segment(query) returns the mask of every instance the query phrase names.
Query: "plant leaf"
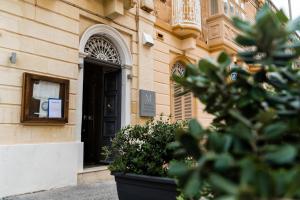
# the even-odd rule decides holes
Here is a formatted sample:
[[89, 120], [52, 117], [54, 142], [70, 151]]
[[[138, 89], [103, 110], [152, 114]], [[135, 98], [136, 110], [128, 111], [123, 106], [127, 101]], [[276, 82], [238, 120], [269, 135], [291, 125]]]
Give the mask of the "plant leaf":
[[218, 188], [223, 191], [229, 194], [236, 194], [238, 192], [238, 188], [235, 184], [228, 180], [224, 178], [219, 175], [212, 173], [209, 177], [210, 182], [213, 186]]
[[272, 162], [276, 164], [287, 164], [293, 162], [295, 158], [297, 155], [297, 151], [295, 147], [291, 145], [286, 145], [279, 147], [279, 148], [272, 152], [266, 153], [264, 157], [265, 157], [266, 160]]
[[189, 121], [189, 129], [192, 136], [196, 139], [200, 139], [203, 135], [203, 130], [201, 126], [196, 119], [193, 119]]

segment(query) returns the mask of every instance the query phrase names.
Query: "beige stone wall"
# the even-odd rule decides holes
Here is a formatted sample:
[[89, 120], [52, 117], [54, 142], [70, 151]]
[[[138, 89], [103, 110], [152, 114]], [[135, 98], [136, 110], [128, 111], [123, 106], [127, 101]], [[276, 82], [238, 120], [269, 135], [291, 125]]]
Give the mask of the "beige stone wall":
[[[184, 57], [194, 64], [201, 58], [211, 56], [215, 58], [219, 51], [210, 52], [209, 47], [205, 42], [208, 32], [206, 25], [208, 2], [203, 0], [202, 16], [203, 31], [199, 36], [196, 49], [191, 50], [184, 50], [185, 42], [171, 31], [170, 24], [170, 12], [171, 4], [169, 0], [165, 6], [156, 0], [158, 10], [150, 14], [140, 9], [134, 8], [124, 11], [124, 15], [111, 19], [104, 17], [106, 10], [102, 0], [1, 0], [0, 7], [0, 144], [33, 143], [74, 141], [79, 138], [75, 134], [76, 122], [76, 106], [78, 102], [78, 79], [79, 73], [78, 64], [79, 60], [78, 53], [80, 37], [88, 27], [100, 23], [106, 24], [113, 27], [119, 31], [126, 42], [132, 53], [133, 63], [132, 69], [131, 108], [131, 124], [144, 123], [148, 119], [139, 117], [139, 89], [146, 89], [155, 91], [157, 96], [157, 115], [163, 114], [167, 116], [171, 114], [171, 102], [170, 73], [171, 65], [179, 56]], [[28, 72], [70, 79], [70, 93], [69, 123], [63, 126], [28, 126], [20, 124], [22, 77], [23, 72]], [[206, 126], [210, 123], [212, 117], [203, 112], [203, 106], [195, 99], [194, 116]], [[155, 41], [154, 47], [149, 48], [142, 44], [142, 32], [152, 35]], [[245, 6], [249, 16], [254, 17], [255, 7], [250, 3]], [[9, 58], [12, 52], [17, 52], [17, 64], [10, 64]], [[163, 39], [157, 37], [158, 33], [163, 35]]]
[[[172, 1], [170, 0], [163, 1], [155, 0], [155, 14], [157, 18], [156, 27], [156, 32], [163, 35], [163, 40], [156, 38], [154, 49], [155, 50], [154, 57], [154, 77], [155, 91], [157, 95], [157, 115], [162, 114], [167, 115], [172, 114], [170, 79], [170, 71], [171, 65], [178, 56], [183, 56], [191, 62], [196, 63], [201, 58], [208, 57], [217, 58], [217, 57], [221, 51], [226, 51], [231, 55], [235, 55], [239, 48], [233, 41], [233, 39], [237, 31], [230, 22], [227, 16], [220, 14], [213, 19], [212, 18], [209, 13], [210, 5], [210, 0], [201, 0], [202, 31], [197, 38], [197, 46], [194, 50], [184, 51], [184, 40], [177, 36], [176, 37], [172, 31], [172, 20], [171, 16], [172, 12]], [[203, 111], [204, 107], [198, 100], [195, 100], [194, 107], [194, 116], [205, 126], [209, 126], [213, 117]], [[256, 6], [254, 1], [248, 1], [245, 5], [246, 19], [253, 19], [256, 13]], [[209, 23], [213, 23], [219, 26], [210, 26]], [[220, 39], [215, 39], [217, 34]], [[220, 7], [220, 13], [223, 8]]]
[[[58, 1], [37, 0], [39, 1], [29, 0], [24, 1], [18, 0], [2, 0], [0, 4], [0, 110], [0, 144], [27, 143], [56, 142], [73, 141], [76, 111], [76, 95], [77, 91], [78, 59], [79, 27], [79, 15], [78, 10], [71, 6]], [[28, 72], [35, 73], [63, 78], [70, 80], [70, 98], [69, 123], [64, 126], [26, 126], [20, 124], [22, 77], [23, 72]], [[17, 63], [12, 65], [9, 61], [9, 57], [12, 52], [17, 52]]]
[[[196, 49], [188, 51], [184, 51], [182, 47], [183, 42], [184, 41], [162, 28], [157, 26], [156, 29], [156, 33], [163, 35], [163, 40], [156, 37], [155, 41], [154, 50], [154, 90], [157, 96], [157, 106], [156, 104], [157, 118], [161, 114], [168, 116], [172, 114], [171, 95], [171, 74], [170, 72], [173, 64], [178, 60], [187, 60], [191, 63], [195, 63], [202, 58], [209, 57], [210, 53], [198, 45]], [[211, 121], [212, 117], [203, 111], [203, 106], [198, 100], [194, 99], [193, 106], [193, 116], [206, 126], [208, 126]]]
[[[78, 99], [78, 52], [80, 36], [90, 26], [97, 23], [104, 23], [110, 25], [119, 30], [133, 54], [133, 60], [132, 103], [133, 121], [136, 120], [137, 108], [137, 91], [138, 87], [137, 82], [137, 38], [135, 28], [135, 19], [133, 15], [130, 11], [123, 17], [114, 21], [102, 18], [103, 11], [101, 1], [96, 0], [92, 1], [34, 0], [2, 0], [0, 4], [0, 112], [0, 144], [31, 143], [56, 142], [74, 141], [76, 138], [75, 134], [76, 120], [76, 102]], [[21, 100], [22, 84], [22, 73], [28, 72], [68, 79], [70, 80], [70, 90], [69, 123], [63, 126], [31, 125], [24, 125], [20, 123]], [[12, 52], [17, 52], [17, 63], [12, 65], [9, 61], [9, 57]]]

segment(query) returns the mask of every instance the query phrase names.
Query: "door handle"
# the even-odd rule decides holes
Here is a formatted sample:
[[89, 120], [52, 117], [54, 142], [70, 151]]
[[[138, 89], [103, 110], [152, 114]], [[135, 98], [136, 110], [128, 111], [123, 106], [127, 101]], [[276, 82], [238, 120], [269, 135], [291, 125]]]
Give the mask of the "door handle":
[[83, 120], [88, 121], [93, 121], [93, 116], [91, 115], [83, 115]]

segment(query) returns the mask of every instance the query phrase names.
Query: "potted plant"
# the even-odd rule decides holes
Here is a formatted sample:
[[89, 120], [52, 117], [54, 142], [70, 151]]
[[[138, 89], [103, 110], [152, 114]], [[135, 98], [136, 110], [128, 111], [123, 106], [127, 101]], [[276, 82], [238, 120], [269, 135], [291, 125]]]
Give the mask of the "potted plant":
[[159, 121], [152, 120], [143, 125], [137, 125], [129, 126], [123, 129], [117, 134], [116, 138], [112, 141], [112, 145], [109, 149], [110, 154], [114, 159], [109, 168], [114, 176], [117, 186], [118, 195], [120, 200], [148, 200], [161, 199], [162, 196], [164, 200], [175, 200], [177, 195], [177, 188], [174, 179], [168, 178], [167, 175], [167, 171], [168, 163], [171, 161], [173, 152], [167, 148], [168, 143], [175, 142], [175, 131], [183, 126], [183, 122], [171, 123], [169, 121], [160, 119]]

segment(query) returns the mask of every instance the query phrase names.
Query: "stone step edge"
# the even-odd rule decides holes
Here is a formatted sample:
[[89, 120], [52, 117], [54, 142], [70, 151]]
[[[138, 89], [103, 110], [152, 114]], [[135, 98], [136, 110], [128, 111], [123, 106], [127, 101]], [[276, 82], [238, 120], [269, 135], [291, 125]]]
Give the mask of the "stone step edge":
[[89, 173], [93, 173], [102, 172], [109, 171], [108, 166], [100, 166], [98, 167], [84, 168], [83, 171], [79, 172], [78, 175], [88, 174]]

